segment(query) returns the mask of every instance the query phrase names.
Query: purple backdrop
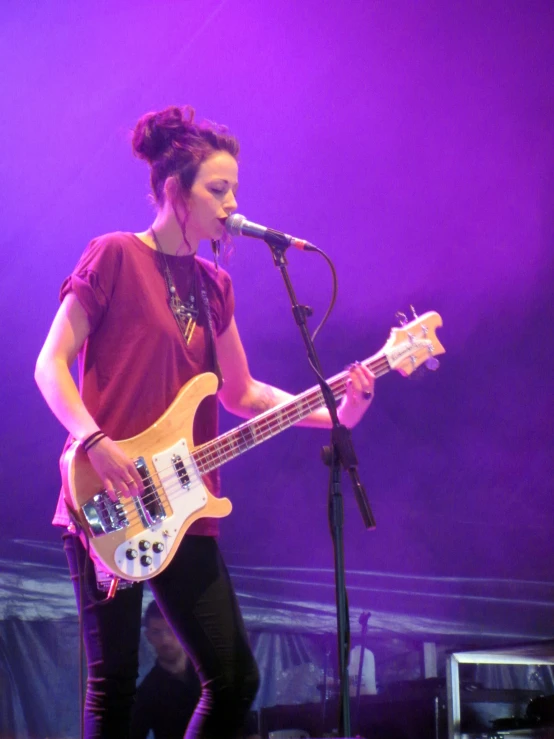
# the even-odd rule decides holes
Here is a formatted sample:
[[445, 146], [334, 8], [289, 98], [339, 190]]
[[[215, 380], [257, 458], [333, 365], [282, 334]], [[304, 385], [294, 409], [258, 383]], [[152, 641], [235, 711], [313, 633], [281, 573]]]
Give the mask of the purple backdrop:
[[[554, 181], [554, 7], [550, 1], [494, 0], [490, 2], [330, 2], [276, 0], [92, 3], [5, 4], [0, 28], [3, 249], [1, 285], [3, 359], [1, 364], [3, 537], [57, 538], [49, 526], [58, 486], [57, 458], [65, 435], [45, 407], [32, 381], [33, 364], [57, 305], [58, 286], [92, 236], [115, 229], [143, 230], [152, 219], [146, 167], [131, 157], [129, 131], [143, 111], [192, 102], [199, 114], [228, 124], [242, 141], [239, 210], [251, 219], [305, 237], [327, 251], [338, 266], [340, 292], [336, 310], [317, 344], [329, 376], [353, 359], [368, 357], [383, 345], [398, 309], [438, 310], [446, 323], [440, 337], [447, 349], [440, 371], [419, 381], [390, 375], [379, 382], [373, 410], [354, 433], [362, 474], [379, 528], [366, 534], [346, 483], [346, 559], [349, 569], [396, 575], [400, 586], [380, 588], [378, 578], [351, 593], [353, 605], [404, 612], [433, 610], [527, 634], [552, 634], [552, 389], [552, 335], [551, 312]], [[332, 560], [326, 521], [326, 474], [318, 455], [327, 435], [319, 431], [292, 430], [229, 465], [223, 481], [236, 509], [221, 538], [232, 566], [329, 568]], [[229, 267], [237, 293], [237, 319], [254, 375], [297, 392], [313, 384], [280, 277], [264, 244], [240, 239]], [[288, 256], [297, 295], [321, 316], [330, 297], [330, 276], [320, 259], [296, 252]], [[520, 587], [535, 587], [537, 610], [524, 608], [525, 631], [510, 624], [510, 601], [488, 612], [499, 580], [508, 584], [521, 602]], [[437, 606], [432, 591], [457, 582], [456, 597]], [[464, 600], [465, 577], [480, 585]], [[417, 609], [411, 603], [415, 591], [422, 597]]]

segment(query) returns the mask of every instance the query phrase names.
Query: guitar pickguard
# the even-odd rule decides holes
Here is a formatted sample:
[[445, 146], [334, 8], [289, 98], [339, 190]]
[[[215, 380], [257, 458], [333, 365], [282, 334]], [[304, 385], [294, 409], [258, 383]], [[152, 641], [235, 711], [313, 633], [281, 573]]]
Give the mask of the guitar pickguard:
[[184, 439], [180, 439], [177, 443], [153, 456], [152, 460], [161, 488], [171, 508], [164, 511], [164, 516], [151, 517], [148, 511], [149, 503], [161, 497], [159, 490], [149, 494], [147, 489], [138, 513], [142, 530], [118, 546], [114, 553], [114, 561], [122, 578], [142, 579], [151, 577], [158, 572], [178, 542], [177, 534], [183, 531], [183, 526], [190, 517], [205, 506], [208, 499], [206, 490]]

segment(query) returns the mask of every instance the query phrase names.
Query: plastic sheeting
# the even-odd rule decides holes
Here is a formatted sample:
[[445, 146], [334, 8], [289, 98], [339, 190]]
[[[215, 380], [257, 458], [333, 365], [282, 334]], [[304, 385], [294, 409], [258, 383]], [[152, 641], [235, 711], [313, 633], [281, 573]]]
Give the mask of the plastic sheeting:
[[[544, 583], [416, 578], [376, 572], [347, 572], [350, 599], [359, 605], [351, 610], [352, 644], [359, 644], [358, 619], [364, 607], [372, 605], [366, 645], [375, 654], [377, 687], [381, 693], [400, 681], [422, 678], [422, 643], [432, 641], [437, 645], [439, 674], [443, 673], [445, 651], [469, 645], [532, 641], [552, 636], [552, 584]], [[79, 639], [74, 596], [60, 549], [51, 543], [18, 541], [6, 542], [10, 557], [0, 558], [0, 739], [49, 739], [78, 736]], [[324, 680], [333, 685], [336, 636], [333, 579], [331, 571], [296, 568], [283, 571], [230, 566], [262, 677], [256, 707], [321, 701]], [[483, 684], [520, 687], [531, 682], [533, 689], [552, 693], [552, 679], [535, 668], [530, 672], [507, 667], [487, 669], [481, 666], [475, 677]], [[141, 675], [151, 668], [153, 657], [146, 643], [141, 645]], [[147, 589], [145, 607], [151, 596]]]
[[[422, 642], [428, 640], [458, 644], [483, 642], [530, 641], [554, 637], [554, 582], [490, 578], [420, 576], [389, 572], [349, 570], [346, 575], [353, 639], [357, 638], [357, 624], [362, 613], [369, 613], [368, 638], [378, 640], [406, 636]], [[290, 631], [317, 634], [327, 634], [336, 632], [336, 616], [333, 572], [329, 569], [298, 567], [279, 567], [234, 566], [232, 553], [225, 553], [248, 628], [254, 630]], [[61, 547], [54, 543], [22, 540], [2, 540], [0, 552], [0, 619], [51, 620], [75, 615], [74, 597]]]

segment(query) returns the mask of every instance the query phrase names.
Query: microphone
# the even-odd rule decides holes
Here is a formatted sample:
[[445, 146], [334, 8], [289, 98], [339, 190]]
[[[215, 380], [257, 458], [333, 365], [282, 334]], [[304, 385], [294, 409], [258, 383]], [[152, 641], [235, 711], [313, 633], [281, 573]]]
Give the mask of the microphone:
[[260, 225], [249, 221], [243, 216], [239, 214], [234, 214], [225, 219], [225, 227], [228, 233], [234, 236], [246, 236], [263, 240], [270, 246], [285, 248], [292, 246], [298, 249], [310, 251], [316, 250], [316, 247], [305, 240], [299, 239], [289, 235]]

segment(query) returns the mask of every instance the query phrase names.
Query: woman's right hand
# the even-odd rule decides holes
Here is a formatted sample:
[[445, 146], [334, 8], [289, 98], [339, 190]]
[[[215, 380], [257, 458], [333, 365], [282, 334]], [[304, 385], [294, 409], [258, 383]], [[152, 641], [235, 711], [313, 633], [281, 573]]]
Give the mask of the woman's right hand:
[[127, 497], [139, 495], [144, 489], [142, 480], [133, 462], [114, 441], [108, 437], [104, 437], [87, 451], [87, 455], [91, 464], [103, 482], [106, 492], [113, 501], [117, 503], [117, 491]]

